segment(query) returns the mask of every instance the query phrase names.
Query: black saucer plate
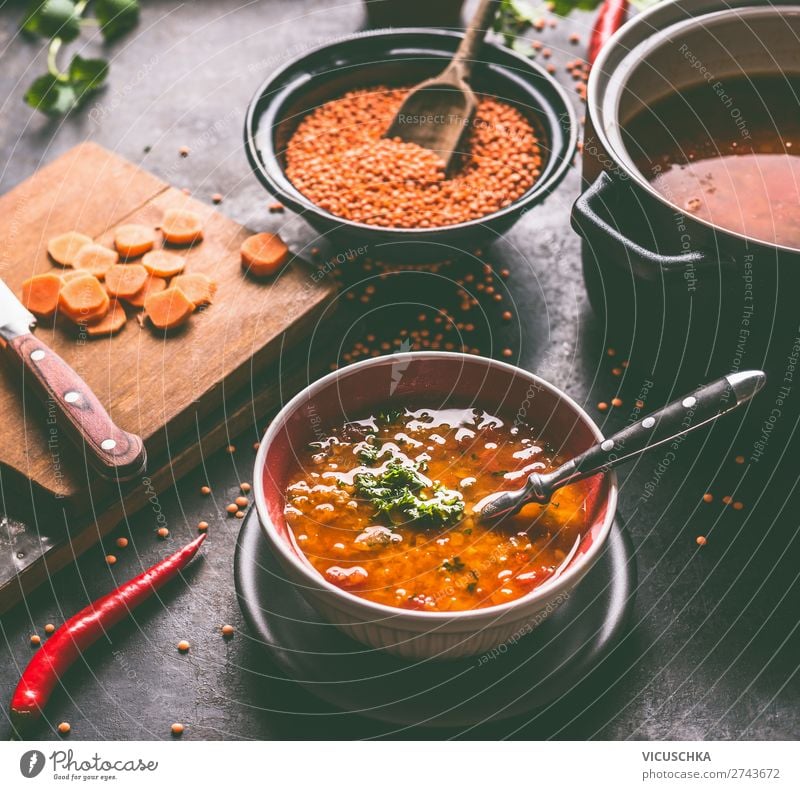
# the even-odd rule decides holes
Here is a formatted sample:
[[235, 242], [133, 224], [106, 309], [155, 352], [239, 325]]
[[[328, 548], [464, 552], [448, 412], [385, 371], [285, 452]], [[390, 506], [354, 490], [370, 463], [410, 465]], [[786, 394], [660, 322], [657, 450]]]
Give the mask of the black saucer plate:
[[235, 577], [238, 600], [255, 639], [260, 642], [281, 671], [318, 697], [340, 709], [401, 726], [465, 727], [531, 713], [566, 694], [611, 650], [624, 632], [636, 585], [636, 568], [633, 546], [618, 516], [602, 556], [566, 601], [530, 633], [484, 655], [447, 662], [404, 660], [359, 644], [325, 622], [285, 576], [266, 543], [253, 508], [241, 528], [235, 558]]

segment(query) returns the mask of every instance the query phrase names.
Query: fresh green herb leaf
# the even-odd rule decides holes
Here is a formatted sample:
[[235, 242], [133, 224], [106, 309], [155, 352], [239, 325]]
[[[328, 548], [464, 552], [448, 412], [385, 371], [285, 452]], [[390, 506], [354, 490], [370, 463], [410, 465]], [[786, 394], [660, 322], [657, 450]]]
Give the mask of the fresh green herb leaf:
[[501, 477], [505, 476], [508, 472], [508, 470], [498, 470], [491, 472], [491, 475], [497, 477]]
[[474, 594], [476, 590], [477, 586], [477, 582], [472, 582], [468, 584], [467, 583], [466, 589], [470, 594]]
[[390, 424], [396, 422], [405, 412], [401, 409], [398, 408], [394, 409], [389, 409], [382, 411], [378, 414], [378, 419], [386, 424]]
[[452, 523], [460, 519], [464, 511], [464, 502], [457, 493], [442, 488], [430, 497], [425, 489], [429, 487], [429, 482], [414, 468], [394, 460], [380, 474], [362, 473], [355, 475], [354, 482], [357, 495], [368, 500], [379, 514], [391, 518], [401, 517], [410, 522], [435, 525], [444, 525]]
[[27, 15], [23, 21], [22, 28], [24, 32], [48, 38], [58, 38], [65, 42], [69, 42], [77, 38], [80, 33], [80, 16], [73, 0], [31, 0]]
[[48, 73], [36, 79], [25, 94], [24, 99], [28, 105], [47, 114], [56, 115], [67, 113], [77, 105], [75, 92], [71, 85], [60, 81], [55, 77]]
[[95, 14], [101, 26], [101, 31], [106, 41], [112, 41], [127, 33], [138, 24], [140, 7], [138, 0], [96, 0], [95, 7]]
[[595, 9], [600, 5], [603, 0], [553, 0], [552, 9], [553, 13], [562, 16], [568, 16], [573, 10], [590, 11]]
[[472, 534], [473, 529], [470, 527], [468, 528], [467, 528], [462, 531], [464, 535], [468, 536]]
[[101, 59], [85, 59], [76, 54], [71, 61], [68, 72], [69, 81], [75, 92], [77, 103], [82, 103], [88, 95], [102, 87], [108, 73], [108, 65], [106, 61]]
[[378, 461], [379, 449], [372, 445], [366, 445], [362, 448], [358, 450], [357, 456], [362, 463], [368, 466], [373, 466]]

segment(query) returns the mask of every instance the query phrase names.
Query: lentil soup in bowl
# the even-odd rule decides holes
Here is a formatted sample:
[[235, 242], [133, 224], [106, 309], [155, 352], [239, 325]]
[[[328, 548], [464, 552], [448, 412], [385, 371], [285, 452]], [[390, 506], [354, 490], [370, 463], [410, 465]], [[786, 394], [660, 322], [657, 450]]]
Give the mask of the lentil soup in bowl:
[[447, 175], [436, 154], [416, 145], [383, 138], [407, 89], [444, 68], [463, 37], [449, 30], [401, 29], [356, 34], [310, 51], [282, 66], [266, 80], [250, 103], [245, 123], [245, 145], [253, 171], [268, 191], [325, 235], [331, 234], [359, 244], [381, 244], [381, 256], [409, 255], [409, 245], [465, 249], [502, 234], [528, 209], [545, 198], [566, 174], [576, 147], [577, 134], [574, 111], [563, 90], [544, 69], [519, 54], [492, 44], [484, 44], [471, 82], [480, 99], [477, 112], [464, 139], [462, 161]]
[[287, 578], [333, 624], [365, 645], [410, 658], [454, 659], [491, 650], [562, 603], [599, 556], [612, 525], [618, 495], [614, 473], [599, 475], [560, 490], [548, 507], [528, 506], [516, 517], [490, 527], [473, 516], [472, 509], [488, 492], [519, 487], [527, 474], [551, 468], [603, 439], [599, 429], [578, 405], [554, 386], [516, 367], [485, 358], [446, 352], [411, 352], [366, 360], [325, 376], [292, 399], [274, 419], [261, 444], [255, 465], [255, 498], [262, 529]]

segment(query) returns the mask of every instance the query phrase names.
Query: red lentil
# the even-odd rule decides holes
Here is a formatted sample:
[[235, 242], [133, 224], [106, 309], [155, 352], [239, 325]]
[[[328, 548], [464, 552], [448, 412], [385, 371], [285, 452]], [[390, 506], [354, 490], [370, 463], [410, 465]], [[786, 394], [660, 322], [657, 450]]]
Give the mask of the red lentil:
[[608, 403], [606, 402], [599, 402], [597, 405], [598, 410], [601, 411], [606, 411], [608, 408]]
[[71, 730], [71, 725], [66, 721], [58, 724], [57, 728], [59, 733], [63, 735], [69, 734]]
[[185, 728], [183, 724], [179, 723], [173, 723], [171, 726], [171, 732], [173, 736], [179, 736], [183, 734]]
[[178, 150], [179, 153], [181, 157], [188, 157], [188, 156], [190, 152], [190, 148], [187, 146], [181, 146]]
[[30, 644], [33, 646], [39, 646], [41, 643], [41, 637], [35, 634], [30, 637]]
[[116, 564], [117, 560], [116, 556], [110, 554], [105, 557], [105, 559], [106, 563], [110, 566]]
[[214, 193], [212, 196], [212, 201], [214, 204], [218, 204], [222, 202], [224, 196], [220, 193]]
[[234, 503], [231, 503], [226, 506], [226, 511], [231, 514], [235, 514], [238, 510], [238, 506]]
[[239, 506], [241, 509], [241, 507], [245, 507], [249, 504], [249, 500], [245, 497], [244, 496], [240, 496], [235, 499], [235, 504]]
[[344, 219], [387, 227], [439, 227], [479, 218], [505, 207], [524, 194], [540, 174], [541, 152], [533, 127], [517, 109], [491, 98], [481, 98], [464, 147], [469, 153], [450, 178], [446, 178], [443, 164], [435, 153], [417, 145], [382, 137], [408, 91], [378, 87], [349, 93], [314, 110], [300, 124], [286, 147], [287, 175], [299, 190], [323, 209]]
[[183, 653], [188, 652], [190, 648], [190, 643], [186, 640], [181, 640], [177, 645], [178, 650]]
[[722, 499], [723, 504], [727, 505], [731, 503], [733, 497], [729, 496], [724, 496]]
[[703, 495], [703, 501], [706, 503], [711, 503], [713, 500], [713, 496], [711, 493], [707, 493]]
[[232, 625], [227, 624], [222, 626], [221, 631], [223, 637], [230, 639], [234, 636], [235, 630]]
[[116, 540], [116, 544], [118, 548], [126, 548], [128, 545], [128, 539], [124, 537], [121, 537]]
[[157, 530], [157, 536], [161, 539], [166, 539], [169, 535], [169, 531], [166, 527], [162, 527]]
[[209, 495], [211, 492], [211, 488], [208, 486], [202, 486], [200, 490], [201, 494], [204, 495]]
[[697, 545], [702, 547], [706, 545], [707, 541], [706, 537], [701, 535], [696, 537], [696, 541]]
[[732, 504], [733, 509], [738, 511], [743, 509], [744, 505], [741, 501], [737, 501]]
[[53, 624], [49, 623], [45, 625], [44, 629], [46, 634], [50, 635], [50, 634], [54, 633], [55, 629], [55, 625]]
[[623, 400], [617, 397], [616, 397], [611, 400], [611, 405], [615, 407], [619, 407], [623, 405]]
[[735, 457], [735, 463], [740, 464], [744, 464], [745, 460], [744, 456], [739, 455]]

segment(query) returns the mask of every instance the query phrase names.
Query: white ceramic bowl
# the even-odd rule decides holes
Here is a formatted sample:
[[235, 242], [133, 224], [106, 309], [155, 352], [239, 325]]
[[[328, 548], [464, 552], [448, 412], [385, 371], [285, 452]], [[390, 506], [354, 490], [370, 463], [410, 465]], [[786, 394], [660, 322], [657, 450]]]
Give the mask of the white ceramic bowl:
[[288, 579], [331, 623], [361, 643], [411, 659], [450, 659], [482, 654], [524, 635], [569, 597], [569, 593], [596, 561], [610, 532], [617, 504], [617, 482], [613, 472], [590, 479], [586, 503], [591, 524], [571, 560], [559, 574], [522, 597], [498, 606], [459, 612], [422, 612], [391, 607], [360, 598], [331, 584], [312, 566], [295, 543], [283, 517], [285, 487], [298, 462], [293, 448], [304, 448], [326, 430], [390, 405], [433, 408], [444, 405], [475, 406], [512, 421], [529, 423], [543, 429], [551, 445], [567, 454], [576, 454], [604, 438], [596, 425], [580, 406], [554, 386], [519, 368], [486, 358], [447, 352], [413, 352], [368, 359], [327, 375], [302, 391], [281, 409], [264, 435], [255, 463], [254, 482], [255, 501], [262, 529]]

